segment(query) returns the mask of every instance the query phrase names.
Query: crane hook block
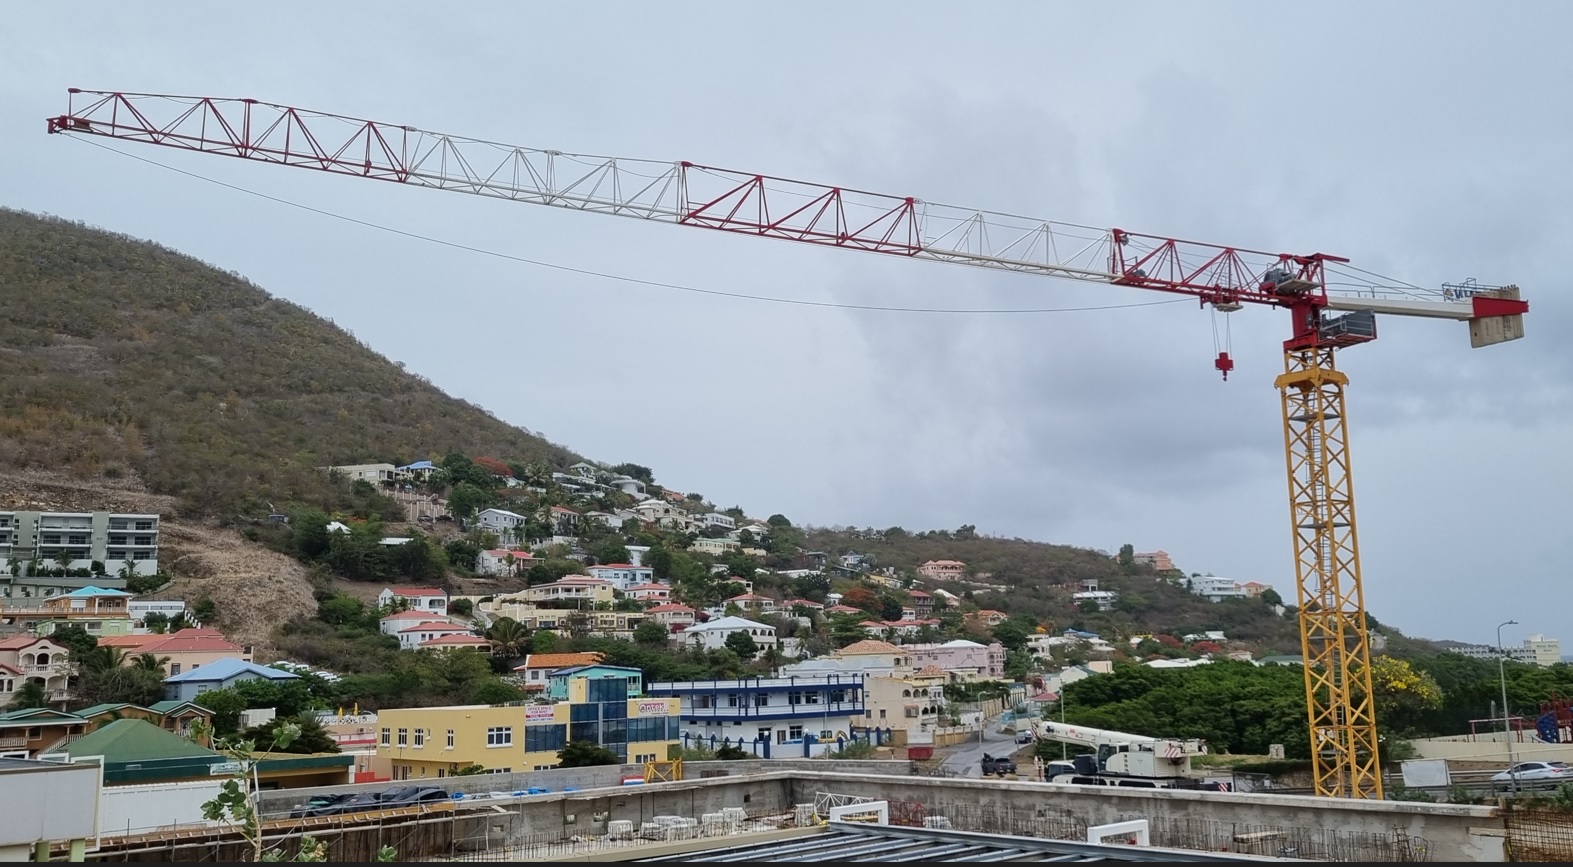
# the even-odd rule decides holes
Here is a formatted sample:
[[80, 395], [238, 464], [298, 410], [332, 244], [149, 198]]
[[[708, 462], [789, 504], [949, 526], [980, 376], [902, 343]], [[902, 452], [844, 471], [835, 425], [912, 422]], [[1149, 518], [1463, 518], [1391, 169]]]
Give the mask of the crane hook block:
[[1215, 360], [1215, 368], [1220, 371], [1225, 381], [1227, 380], [1229, 373], [1234, 367], [1234, 363], [1228, 352], [1220, 352]]

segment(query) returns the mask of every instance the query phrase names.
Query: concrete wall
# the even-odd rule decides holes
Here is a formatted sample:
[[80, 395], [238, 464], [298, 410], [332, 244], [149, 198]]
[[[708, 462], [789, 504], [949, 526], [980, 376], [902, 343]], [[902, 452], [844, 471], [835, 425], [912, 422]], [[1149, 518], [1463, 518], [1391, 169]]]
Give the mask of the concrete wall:
[[[1415, 740], [1411, 742], [1420, 758], [1496, 762], [1501, 763], [1504, 770], [1509, 762], [1508, 745], [1499, 732], [1496, 736], [1484, 735], [1475, 740], [1464, 738], [1443, 738]], [[1561, 761], [1573, 763], [1573, 744], [1550, 744], [1529, 741], [1515, 742], [1511, 744], [1512, 760], [1516, 762], [1525, 761]]]
[[1094, 825], [1145, 817], [1154, 824], [1153, 845], [1277, 854], [1280, 847], [1292, 847], [1301, 858], [1349, 860], [1395, 860], [1407, 846], [1430, 861], [1503, 861], [1502, 822], [1495, 808], [1382, 801], [1378, 802], [1277, 795], [1133, 789], [1020, 782], [923, 778], [881, 779], [834, 773], [797, 773], [792, 778], [793, 801], [812, 804], [815, 793], [830, 792], [891, 800], [897, 816], [905, 809], [949, 818], [957, 829], [1070, 837]]

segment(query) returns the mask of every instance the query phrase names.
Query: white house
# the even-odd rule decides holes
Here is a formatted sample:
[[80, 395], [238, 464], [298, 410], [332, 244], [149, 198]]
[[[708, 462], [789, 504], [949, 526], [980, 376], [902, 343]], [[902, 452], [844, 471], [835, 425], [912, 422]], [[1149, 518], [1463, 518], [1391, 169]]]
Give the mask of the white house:
[[646, 496], [645, 484], [640, 480], [620, 475], [612, 478], [607, 482], [608, 486], [615, 488], [627, 494], [635, 496]]
[[475, 527], [479, 529], [499, 534], [499, 535], [512, 533], [514, 529], [524, 524], [528, 520], [525, 516], [506, 510], [493, 508], [489, 508], [480, 512], [475, 519]]
[[913, 672], [912, 655], [897, 646], [881, 640], [870, 640], [859, 641], [824, 656], [791, 663], [780, 668], [779, 676], [814, 676], [834, 674], [891, 677], [907, 677]]
[[635, 586], [654, 583], [653, 568], [622, 563], [591, 566], [585, 570], [593, 577], [611, 581], [616, 589], [626, 591]]
[[378, 605], [385, 608], [394, 604], [395, 600], [402, 600], [408, 603], [408, 609], [439, 617], [446, 617], [448, 612], [448, 593], [439, 588], [399, 587], [384, 588], [377, 598]]
[[1229, 598], [1245, 598], [1249, 595], [1244, 585], [1231, 579], [1209, 575], [1186, 579], [1189, 585], [1190, 592], [1214, 602]]
[[713, 512], [701, 516], [699, 520], [707, 527], [720, 527], [729, 531], [736, 530], [736, 520], [732, 517], [726, 514]]
[[687, 628], [683, 633], [685, 639], [690, 645], [706, 649], [718, 649], [723, 648], [728, 637], [735, 633], [749, 634], [761, 652], [778, 644], [775, 627], [740, 617], [732, 616], [695, 624]]
[[645, 556], [648, 555], [651, 549], [649, 546], [630, 545], [626, 546], [633, 566], [643, 566]]
[[776, 604], [775, 600], [765, 596], [750, 593], [746, 593], [726, 599], [723, 603], [723, 609], [728, 605], [736, 605], [740, 610], [765, 614], [776, 612]]
[[397, 636], [401, 629], [432, 621], [430, 615], [419, 611], [408, 610], [388, 614], [381, 617], [379, 625], [380, 631], [384, 634]]
[[1118, 597], [1117, 592], [1102, 590], [1092, 590], [1074, 593], [1071, 598], [1075, 604], [1079, 605], [1085, 602], [1093, 602], [1100, 611], [1109, 611]]
[[530, 551], [517, 550], [494, 549], [479, 552], [475, 566], [475, 570], [478, 574], [492, 576], [519, 576], [539, 562]]
[[445, 622], [429, 621], [404, 627], [397, 634], [401, 648], [412, 650], [431, 640], [448, 635], [467, 635], [472, 633], [468, 627]]

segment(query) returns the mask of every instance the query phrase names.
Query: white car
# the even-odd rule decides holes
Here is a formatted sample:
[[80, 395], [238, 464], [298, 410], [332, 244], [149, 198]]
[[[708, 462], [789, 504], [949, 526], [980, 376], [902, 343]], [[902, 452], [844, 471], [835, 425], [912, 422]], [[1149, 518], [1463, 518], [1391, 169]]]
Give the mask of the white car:
[[1496, 774], [1491, 778], [1494, 783], [1510, 783], [1515, 779], [1519, 782], [1547, 782], [1564, 781], [1573, 782], [1573, 767], [1564, 762], [1529, 761], [1518, 763], [1510, 769]]

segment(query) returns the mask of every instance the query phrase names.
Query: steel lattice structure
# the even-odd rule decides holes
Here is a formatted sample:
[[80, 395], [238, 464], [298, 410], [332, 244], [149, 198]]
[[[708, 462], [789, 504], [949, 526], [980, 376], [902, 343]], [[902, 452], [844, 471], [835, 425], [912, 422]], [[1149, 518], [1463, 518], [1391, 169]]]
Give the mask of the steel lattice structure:
[[[1345, 412], [1346, 376], [1334, 367], [1335, 350], [1375, 339], [1377, 314], [1439, 318], [1467, 322], [1473, 347], [1521, 338], [1527, 306], [1515, 286], [1448, 285], [1435, 289], [1377, 283], [1336, 255], [1273, 253], [972, 209], [689, 162], [627, 159], [522, 147], [246, 99], [226, 99], [70, 89], [67, 113], [48, 119], [48, 132], [92, 135], [447, 191], [853, 250], [1187, 295], [1224, 313], [1252, 304], [1287, 309], [1293, 326], [1277, 386], [1281, 392], [1309, 721], [1318, 794], [1382, 798], [1377, 732], [1371, 702], [1368, 640], [1356, 534]], [[1214, 363], [1226, 378], [1234, 362], [1222, 351]]]

